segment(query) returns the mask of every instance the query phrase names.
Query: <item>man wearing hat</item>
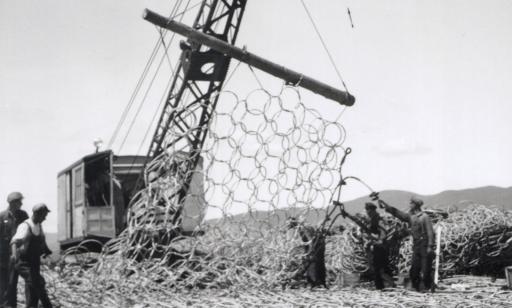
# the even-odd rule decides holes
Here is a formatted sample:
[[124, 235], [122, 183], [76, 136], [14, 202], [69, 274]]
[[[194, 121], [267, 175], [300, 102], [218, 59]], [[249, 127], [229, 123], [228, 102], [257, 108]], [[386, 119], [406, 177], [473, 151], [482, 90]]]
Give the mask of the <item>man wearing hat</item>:
[[[12, 261], [15, 265], [15, 270], [25, 281], [25, 290], [27, 307], [37, 307], [38, 301], [41, 301], [42, 307], [47, 308], [52, 307], [45, 286], [44, 278], [40, 275], [41, 256], [46, 257], [52, 253], [46, 243], [45, 236], [42, 227], [42, 223], [50, 211], [44, 203], [39, 203], [34, 206], [32, 210], [32, 217], [19, 225], [11, 241]], [[12, 296], [16, 289], [16, 285], [10, 283], [7, 294], [8, 300], [7, 307], [16, 307], [16, 298]]]
[[389, 264], [389, 248], [386, 239], [387, 232], [381, 217], [377, 211], [377, 206], [371, 202], [365, 202], [365, 210], [369, 219], [368, 228], [370, 232], [376, 239], [373, 243], [372, 248], [369, 253], [371, 257], [370, 261], [372, 264], [374, 272], [374, 280], [376, 289], [381, 290], [385, 287], [383, 277], [391, 286], [395, 286], [392, 277], [392, 273]]
[[293, 279], [300, 279], [304, 274], [307, 282], [311, 288], [322, 286], [328, 289], [326, 279], [325, 251], [326, 247], [325, 238], [328, 231], [322, 228], [318, 228], [305, 224], [302, 218], [298, 220], [294, 216], [288, 219], [287, 224], [288, 228], [297, 230], [302, 242], [305, 243], [304, 248], [304, 256], [302, 262], [302, 268]]
[[28, 214], [25, 211], [21, 210], [23, 195], [19, 192], [12, 192], [7, 196], [8, 208], [4, 211], [0, 212], [0, 307], [6, 302], [6, 293], [10, 278], [13, 279], [13, 283], [17, 284], [17, 275], [14, 275], [13, 266], [10, 262], [10, 242], [16, 231], [17, 226], [22, 222], [28, 218]]
[[434, 233], [432, 223], [429, 216], [420, 209], [424, 202], [417, 197], [413, 196], [410, 200], [410, 205], [408, 213], [403, 212], [389, 205], [382, 200], [378, 200], [379, 204], [383, 206], [385, 210], [401, 220], [407, 222], [410, 227], [413, 240], [413, 251], [412, 262], [410, 272], [410, 277], [412, 285], [417, 291], [420, 291], [420, 283], [422, 280], [426, 290], [432, 289], [432, 280], [431, 276], [432, 264], [434, 253]]

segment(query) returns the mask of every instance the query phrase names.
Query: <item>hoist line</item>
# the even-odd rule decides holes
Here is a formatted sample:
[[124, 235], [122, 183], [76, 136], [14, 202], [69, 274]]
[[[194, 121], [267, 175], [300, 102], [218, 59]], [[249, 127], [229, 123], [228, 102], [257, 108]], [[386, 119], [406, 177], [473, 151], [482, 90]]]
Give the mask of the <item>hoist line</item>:
[[[139, 92], [147, 76], [159, 50], [161, 46], [159, 40], [157, 40], [149, 58], [138, 81], [124, 110], [117, 124], [113, 134], [110, 139], [107, 148], [111, 149], [117, 137], [122, 126], [126, 120], [129, 112], [132, 107]], [[183, 0], [178, 0], [180, 1], [175, 2], [174, 6], [171, 12], [170, 16], [173, 16], [178, 10]]]
[[145, 78], [146, 78], [148, 71], [154, 60], [154, 58], [158, 50], [159, 43], [157, 43], [154, 48], [138, 81], [135, 87], [127, 104], [124, 109], [122, 114], [111, 137], [107, 146], [107, 148], [111, 148], [116, 139], [121, 127], [126, 119], [128, 113], [132, 106]]
[[136, 157], [139, 155], [148, 136], [151, 131], [152, 125], [155, 121], [156, 118], [163, 103], [166, 101], [167, 93], [170, 89], [173, 79], [171, 74], [165, 90], [161, 98], [156, 110], [153, 114], [150, 124], [146, 130], [143, 138], [138, 148], [134, 158], [130, 166], [128, 173], [132, 170], [136, 161]]
[[131, 122], [130, 123], [128, 128], [119, 148], [118, 152], [121, 152], [134, 125], [137, 119], [137, 118], [141, 111], [145, 103], [154, 82], [164, 62], [165, 58], [165, 56], [163, 56], [157, 66], [156, 70], [151, 79], [148, 86], [134, 115]]
[[[159, 30], [159, 37], [157, 41], [158, 48], [156, 48], [158, 53], [162, 45], [164, 48], [164, 52], [162, 56], [155, 72], [138, 107], [138, 108], [131, 122], [120, 146], [118, 151], [121, 152], [134, 125], [140, 113], [148, 95], [157, 76], [161, 68], [163, 62], [166, 58], [168, 60], [172, 73], [175, 74], [174, 69], [172, 64], [168, 56], [168, 48], [172, 43], [175, 37], [174, 32], [172, 35], [167, 46], [166, 47], [165, 41], [165, 37], [167, 34], [167, 32], [163, 33]], [[171, 17], [176, 15], [176, 11], [180, 8], [183, 1], [181, 0], [176, 3], [176, 4], [171, 13]], [[192, 1], [188, 0], [188, 1], [185, 7], [185, 12]], [[184, 15], [180, 13], [181, 15], [181, 19], [183, 19]], [[146, 78], [147, 74], [143, 77]], [[140, 143], [142, 143], [146, 140], [144, 140]]]
[[[170, 78], [163, 95], [153, 115], [149, 125], [140, 144], [138, 148], [135, 156], [139, 155], [141, 151], [143, 146], [146, 141], [149, 134], [162, 105], [165, 101], [167, 92], [170, 90], [170, 86], [172, 82], [173, 77], [176, 73], [176, 69], [173, 65], [168, 55], [168, 50], [170, 45], [166, 46], [163, 33], [163, 29], [157, 29], [160, 36], [160, 43], [164, 46], [165, 54], [171, 69], [171, 78]], [[174, 18], [180, 16], [180, 22], [183, 18], [185, 13], [188, 12], [202, 3], [202, 1], [190, 7], [189, 7], [191, 0], [189, 0], [186, 5], [184, 10], [180, 13], [175, 15]], [[240, 64], [240, 61], [227, 79], [224, 86], [227, 84]], [[129, 171], [133, 168], [136, 158], [134, 158], [129, 169]], [[174, 32], [172, 35], [171, 42], [176, 34]], [[188, 100], [188, 93], [184, 100]], [[181, 76], [177, 76], [181, 79]]]
[[[166, 45], [165, 40], [165, 36], [162, 29], [155, 26], [156, 29], [159, 34], [160, 39], [160, 43], [164, 46], [164, 57], [166, 58], [172, 73], [176, 72], [175, 71], [174, 67], [170, 58], [169, 59], [168, 49], [170, 45], [171, 44]], [[172, 36], [170, 43], [172, 42], [173, 38]], [[175, 33], [173, 33], [173, 35], [174, 37]]]
[[257, 82], [259, 84], [260, 88], [264, 90], [265, 89], [262, 83], [258, 77], [257, 76], [252, 66], [250, 65], [248, 65], [249, 68], [252, 73], [253, 76]]
[[172, 73], [170, 76], [165, 89], [163, 92], [162, 96], [157, 107], [153, 113], [153, 115], [146, 130], [142, 140], [139, 145], [137, 149], [137, 151], [134, 158], [133, 159], [129, 169], [128, 174], [132, 169], [136, 161], [136, 158], [140, 153], [148, 137], [152, 127], [157, 117], [164, 102], [166, 101], [168, 92], [169, 92], [171, 87], [174, 74], [176, 74], [175, 68], [173, 68], [171, 63], [169, 63], [171, 67]]
[[345, 83], [337, 66], [336, 65], [334, 60], [322, 36], [311, 14], [304, 1], [305, 0], [301, 0], [301, 2], [311, 22], [318, 37], [322, 44], [324, 49], [327, 54], [330, 61], [333, 66], [338, 77], [341, 82], [347, 93], [349, 93], [348, 89]]
[[[311, 13], [303, 0], [301, 0], [302, 5], [305, 10], [308, 17], [311, 22], [316, 33], [323, 46], [324, 49], [338, 77], [346, 91], [349, 93], [348, 89], [334, 60], [317, 26]], [[364, 186], [371, 192], [373, 193], [374, 191], [368, 184], [359, 178], [354, 176], [348, 176], [343, 178], [341, 174], [341, 168], [344, 162], [347, 155], [351, 152], [350, 148], [346, 148], [345, 155], [341, 164], [340, 165], [340, 183], [337, 187], [338, 191], [338, 202], [341, 195], [342, 186], [346, 184], [346, 180], [351, 179], [360, 182]], [[340, 113], [335, 119], [336, 123], [341, 117], [347, 109], [344, 105], [343, 109]], [[348, 12], [353, 29], [353, 26], [350, 10]]]

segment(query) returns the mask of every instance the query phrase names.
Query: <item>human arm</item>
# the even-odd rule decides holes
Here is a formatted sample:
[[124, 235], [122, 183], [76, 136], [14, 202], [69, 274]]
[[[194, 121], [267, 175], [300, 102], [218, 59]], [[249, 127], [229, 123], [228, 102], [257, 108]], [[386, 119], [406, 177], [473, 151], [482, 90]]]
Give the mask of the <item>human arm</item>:
[[11, 258], [15, 261], [17, 261], [20, 255], [27, 246], [28, 245], [25, 245], [29, 237], [29, 227], [27, 223], [21, 223], [17, 228], [15, 233], [11, 240], [10, 244], [11, 246]]
[[410, 223], [411, 221], [411, 217], [409, 214], [402, 211], [390, 205], [384, 201], [380, 199], [378, 201], [380, 207], [384, 208], [386, 212], [387, 212], [399, 219], [405, 222]]
[[13, 264], [14, 262], [14, 264], [18, 261], [19, 257], [19, 255], [18, 246], [19, 242], [12, 242], [11, 244], [11, 248], [10, 257]]
[[43, 237], [43, 245], [41, 255], [44, 259], [53, 253], [49, 248], [46, 241], [46, 237]]

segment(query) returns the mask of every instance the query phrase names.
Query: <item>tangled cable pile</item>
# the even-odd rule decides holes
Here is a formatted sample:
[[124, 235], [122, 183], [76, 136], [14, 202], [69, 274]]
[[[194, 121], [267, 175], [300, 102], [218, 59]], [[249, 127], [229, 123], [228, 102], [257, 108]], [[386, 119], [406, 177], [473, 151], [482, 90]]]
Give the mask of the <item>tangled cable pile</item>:
[[[119, 281], [117, 286], [109, 286], [101, 288], [97, 285], [91, 284], [89, 278], [80, 274], [66, 277], [71, 280], [65, 280], [55, 272], [44, 269], [45, 276], [53, 302], [62, 307], [121, 307], [125, 308], [168, 307], [327, 307], [378, 307], [429, 308], [448, 307], [458, 308], [467, 307], [482, 308], [509, 307], [512, 300], [512, 292], [502, 288], [505, 283], [503, 278], [493, 282], [487, 277], [456, 276], [442, 281], [437, 292], [433, 294], [415, 292], [402, 289], [391, 289], [384, 292], [376, 291], [368, 284], [364, 284], [353, 287], [339, 287], [335, 285], [328, 290], [324, 289], [310, 290], [306, 288], [284, 290], [242, 286], [227, 289], [185, 290], [178, 292], [172, 288], [167, 288], [156, 285], [149, 285], [146, 280], [134, 281]], [[19, 293], [20, 303], [23, 302], [22, 289], [20, 285]], [[71, 268], [79, 271], [79, 265]]]
[[441, 238], [442, 255], [441, 272], [448, 274], [455, 274], [473, 272], [479, 274], [487, 273], [492, 275], [497, 271], [502, 272], [503, 267], [512, 264], [512, 211], [487, 207], [480, 205], [475, 205], [453, 213], [446, 219], [438, 223], [442, 228], [443, 234]]
[[[140, 284], [161, 288], [187, 289], [192, 288], [223, 288], [233, 286], [278, 286], [299, 270], [297, 265], [304, 256], [300, 236], [284, 229], [286, 217], [301, 215], [311, 223], [324, 219], [326, 207], [330, 204], [333, 192], [340, 180], [339, 167], [344, 153], [345, 130], [341, 124], [307, 105], [303, 102], [297, 88], [284, 86], [279, 94], [273, 95], [263, 89], [255, 90], [242, 100], [233, 92], [223, 92], [209, 129], [208, 137], [200, 153], [185, 153], [183, 143], [170, 141], [168, 151], [163, 153], [148, 166], [146, 172], [147, 187], [133, 199], [128, 219], [128, 228], [116, 239], [106, 246], [100, 260], [91, 272], [95, 273], [94, 282], [107, 288], [111, 285], [122, 285], [130, 290]], [[171, 126], [168, 139], [186, 140], [187, 135]], [[189, 133], [203, 128], [190, 126]]]
[[[308, 302], [316, 293], [277, 292], [285, 282], [299, 273], [304, 255], [304, 244], [297, 232], [284, 227], [288, 216], [302, 216], [306, 222], [315, 224], [325, 218], [325, 208], [331, 203], [333, 192], [342, 179], [338, 169], [345, 154], [343, 146], [346, 131], [336, 120], [328, 121], [317, 111], [306, 106], [296, 88], [284, 87], [279, 95], [273, 95], [262, 89], [254, 91], [241, 100], [233, 92], [226, 93], [214, 115], [203, 149], [197, 156], [187, 153], [176, 143], [148, 166], [146, 176], [147, 188], [139, 193], [131, 206], [127, 229], [105, 246], [101, 256], [67, 255], [63, 259], [74, 261], [53, 271], [46, 277], [50, 292], [56, 295], [56, 300], [66, 307], [171, 307], [215, 303], [219, 305], [282, 305], [293, 301], [293, 296]], [[340, 235], [328, 236], [326, 240], [326, 264], [329, 280], [334, 284], [342, 271], [350, 270], [357, 272], [367, 270], [366, 260], [355, 229]], [[324, 304], [334, 306], [352, 305], [365, 307], [376, 301], [362, 301], [358, 291], [339, 298], [325, 298]], [[215, 292], [221, 288], [227, 297], [223, 300]], [[401, 228], [396, 220], [389, 220], [389, 224]], [[176, 138], [186, 141], [186, 136], [176, 133]]]
[[[442, 227], [441, 239], [440, 270], [441, 276], [472, 273], [477, 274], [489, 274], [494, 275], [502, 273], [505, 266], [512, 264], [512, 212], [480, 205], [472, 205], [451, 213], [446, 217], [439, 215], [433, 219], [436, 223], [433, 228]], [[344, 258], [343, 269], [355, 273], [364, 273], [370, 270], [365, 248], [368, 241], [356, 226], [351, 226], [344, 235], [345, 239], [342, 241]], [[402, 240], [398, 251], [391, 249], [391, 263], [398, 273], [407, 273], [410, 267], [412, 251], [412, 239], [408, 237]], [[392, 221], [388, 219], [387, 226]]]

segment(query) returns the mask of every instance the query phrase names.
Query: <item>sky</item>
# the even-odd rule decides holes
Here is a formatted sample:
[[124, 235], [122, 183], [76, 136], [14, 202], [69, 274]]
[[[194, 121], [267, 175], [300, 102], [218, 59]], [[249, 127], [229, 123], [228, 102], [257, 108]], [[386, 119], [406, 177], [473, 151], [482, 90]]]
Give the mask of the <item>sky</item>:
[[[509, 141], [512, 130], [512, 97], [509, 84], [512, 79], [512, 1], [441, 0], [423, 1], [350, 1], [304, 0], [349, 90], [356, 98], [356, 104], [345, 111], [341, 119], [347, 132], [346, 144], [354, 150], [346, 165], [346, 172], [362, 178], [375, 190], [398, 189], [424, 194], [432, 194], [451, 189], [460, 189], [490, 185], [509, 187], [512, 182], [512, 146]], [[108, 143], [159, 35], [155, 27], [141, 18], [143, 8], [149, 8], [163, 15], [169, 14], [175, 2], [167, 0], [113, 1], [87, 0], [20, 0], [14, 1], [0, 0], [0, 139], [2, 147], [0, 158], [0, 203], [4, 204], [8, 193], [17, 190], [25, 195], [25, 210], [39, 202], [46, 202], [52, 211], [47, 222], [47, 230], [56, 231], [57, 173], [81, 157], [94, 151], [93, 140], [99, 137]], [[260, 0], [248, 2], [237, 44], [256, 54], [337, 87], [341, 84], [299, 0]], [[145, 126], [158, 107], [157, 93], [141, 110], [142, 123], [134, 127], [134, 134], [120, 148], [120, 140], [112, 147], [117, 154], [133, 154], [138, 151]], [[306, 93], [307, 99], [318, 103], [318, 110], [339, 110], [339, 105]], [[168, 67], [163, 69], [161, 81], [156, 81], [157, 88], [165, 83]], [[355, 198], [366, 192], [354, 189], [346, 198]], [[350, 24], [347, 8], [351, 11], [354, 28]], [[265, 74], [257, 73], [265, 83]], [[239, 79], [233, 86], [242, 85]]]

